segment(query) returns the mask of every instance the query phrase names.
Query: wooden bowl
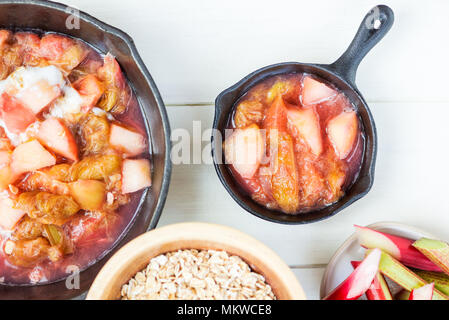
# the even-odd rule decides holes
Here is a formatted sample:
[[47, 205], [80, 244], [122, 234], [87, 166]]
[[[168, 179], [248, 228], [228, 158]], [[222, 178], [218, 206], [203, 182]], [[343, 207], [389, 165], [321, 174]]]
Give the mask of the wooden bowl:
[[181, 223], [160, 228], [146, 233], [138, 237], [123, 247], [104, 265], [91, 286], [86, 299], [91, 300], [106, 300], [119, 299], [122, 285], [126, 283], [139, 271], [145, 268], [150, 259], [161, 254], [182, 249], [203, 249], [222, 250], [242, 258], [255, 271], [265, 276], [266, 280], [272, 287], [274, 293], [278, 299], [287, 300], [305, 300], [306, 296], [301, 286], [290, 269], [280, 258], [276, 253], [257, 240], [237, 230], [228, 227], [203, 223]]

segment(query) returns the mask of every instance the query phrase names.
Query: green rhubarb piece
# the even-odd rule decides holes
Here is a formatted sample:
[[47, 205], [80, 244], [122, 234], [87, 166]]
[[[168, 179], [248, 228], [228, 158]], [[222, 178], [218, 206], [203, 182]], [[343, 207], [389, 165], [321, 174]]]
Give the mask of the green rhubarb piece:
[[436, 265], [442, 269], [446, 274], [449, 274], [449, 244], [441, 241], [424, 238], [421, 238], [413, 243], [413, 246], [426, 256], [430, 260]]
[[436, 289], [449, 296], [449, 276], [443, 273], [426, 271], [419, 270], [415, 270], [415, 273], [424, 280], [429, 283], [434, 283]]
[[[403, 288], [408, 291], [422, 287], [428, 283], [421, 278], [388, 254], [384, 252], [382, 252], [380, 261], [379, 266], [379, 270], [382, 274], [390, 279], [399, 285]], [[433, 300], [449, 300], [449, 298], [439, 291], [438, 290], [434, 290]]]

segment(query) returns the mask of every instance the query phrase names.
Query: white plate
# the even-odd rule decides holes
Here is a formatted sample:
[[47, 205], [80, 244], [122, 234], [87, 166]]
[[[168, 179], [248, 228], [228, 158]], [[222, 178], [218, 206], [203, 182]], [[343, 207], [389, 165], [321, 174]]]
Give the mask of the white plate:
[[[360, 246], [355, 233], [347, 239], [339, 248], [329, 262], [324, 273], [321, 284], [320, 293], [321, 298], [325, 297], [345, 279], [352, 273], [353, 269], [350, 262], [353, 260], [362, 260], [366, 250]], [[413, 227], [404, 224], [391, 222], [380, 222], [367, 226], [370, 228], [387, 233], [412, 239], [418, 239], [424, 237], [435, 238], [433, 235]]]

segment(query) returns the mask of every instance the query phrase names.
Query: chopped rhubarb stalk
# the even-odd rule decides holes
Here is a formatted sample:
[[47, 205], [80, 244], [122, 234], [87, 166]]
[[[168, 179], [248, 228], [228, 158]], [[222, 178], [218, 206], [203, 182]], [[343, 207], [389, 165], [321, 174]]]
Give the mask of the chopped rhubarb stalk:
[[353, 148], [354, 143], [356, 139], [358, 130], [358, 121], [356, 113], [353, 111], [348, 112], [344, 112], [330, 120], [327, 126], [327, 133], [337, 155], [341, 159], [345, 159], [350, 153]]
[[78, 148], [74, 137], [70, 130], [66, 126], [60, 119], [54, 118], [50, 118], [41, 123], [37, 136], [40, 142], [48, 148], [70, 160], [74, 161], [78, 161]]
[[307, 106], [320, 103], [330, 99], [337, 95], [337, 91], [331, 88], [325, 84], [318, 81], [309, 76], [306, 76], [303, 81], [303, 85], [302, 102], [304, 106]]
[[409, 300], [432, 300], [433, 295], [434, 291], [434, 283], [430, 283], [432, 284], [428, 284], [416, 289], [413, 289], [409, 297]]
[[[427, 284], [426, 282], [413, 272], [387, 253], [383, 252], [382, 253], [379, 265], [379, 270], [382, 274], [390, 279], [399, 285], [403, 288], [408, 291], [419, 288]], [[449, 297], [448, 297], [439, 291], [435, 289], [434, 291], [433, 300], [449, 300]]]
[[103, 84], [100, 81], [95, 75], [89, 74], [73, 83], [73, 87], [78, 91], [83, 101], [82, 111], [86, 113], [93, 107], [94, 107], [103, 94], [104, 90]]
[[36, 140], [33, 140], [26, 143], [20, 145], [13, 151], [11, 167], [15, 175], [19, 175], [23, 173], [28, 172], [34, 171], [45, 167], [55, 165], [56, 161], [55, 157], [50, 153]]
[[432, 271], [441, 271], [441, 269], [437, 266], [424, 255], [413, 247], [413, 240], [408, 239], [384, 233], [365, 227], [355, 226], [360, 245], [368, 249], [380, 248], [380, 249], [389, 254], [407, 266], [423, 270]]
[[130, 130], [118, 125], [112, 124], [110, 130], [110, 134], [109, 141], [111, 146], [125, 152], [127, 156], [135, 156], [141, 154], [145, 151], [146, 147], [146, 142], [144, 136], [136, 132]]
[[150, 164], [149, 160], [145, 159], [133, 160], [127, 159], [123, 161], [122, 172], [122, 192], [125, 194], [134, 192], [142, 189], [151, 186], [151, 175]]
[[265, 150], [265, 145], [263, 137], [257, 124], [254, 124], [244, 129], [238, 129], [234, 130], [231, 136], [227, 138], [224, 145], [225, 157], [227, 163], [231, 164], [240, 176], [247, 179], [252, 178], [257, 171], [262, 160]]
[[379, 263], [381, 255], [381, 251], [378, 249], [374, 249], [369, 253], [358, 267], [353, 271], [349, 277], [345, 280], [327, 296], [323, 300], [355, 300], [361, 297], [370, 287], [378, 271]]
[[17, 96], [24, 106], [30, 110], [35, 114], [39, 113], [58, 97], [60, 96], [61, 92], [60, 87], [51, 85], [45, 80], [39, 80], [33, 85], [20, 92]]
[[310, 108], [302, 110], [298, 108], [294, 109], [289, 109], [287, 114], [290, 122], [297, 130], [299, 134], [309, 147], [314, 155], [318, 156], [322, 153], [323, 147], [322, 142], [321, 131], [318, 117], [314, 109]]
[[449, 274], [449, 244], [441, 241], [423, 238], [413, 243], [413, 246], [417, 249], [440, 268], [447, 274]]
[[418, 270], [414, 270], [416, 274], [424, 280], [429, 283], [433, 283], [435, 284], [435, 288], [443, 293], [448, 296], [449, 296], [449, 275], [446, 274], [441, 272], [434, 272]]
[[69, 184], [70, 192], [75, 201], [79, 204], [82, 209], [87, 210], [100, 210], [105, 201], [106, 195], [106, 187], [104, 183], [96, 180], [79, 180]]
[[[365, 293], [368, 300], [393, 300], [390, 290], [385, 280], [385, 279], [381, 273], [377, 272], [377, 273], [372, 282], [369, 288]], [[361, 263], [361, 261], [351, 261], [351, 263], [355, 270]]]
[[16, 225], [25, 214], [25, 212], [21, 210], [17, 209], [14, 208], [14, 204], [12, 200], [8, 198], [0, 198], [0, 227], [5, 230], [13, 230]]
[[12, 97], [6, 93], [3, 93], [0, 97], [0, 117], [3, 121], [8, 131], [9, 131], [15, 134], [19, 134], [25, 131], [30, 124], [36, 121], [34, 113], [27, 108], [23, 106], [19, 100]]

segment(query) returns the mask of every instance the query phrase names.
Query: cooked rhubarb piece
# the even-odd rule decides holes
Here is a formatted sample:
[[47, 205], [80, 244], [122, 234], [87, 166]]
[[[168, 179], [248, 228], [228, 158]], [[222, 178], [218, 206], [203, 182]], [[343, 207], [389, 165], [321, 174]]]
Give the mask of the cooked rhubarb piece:
[[232, 165], [233, 167], [241, 177], [249, 179], [252, 178], [257, 171], [264, 155], [265, 151], [264, 139], [257, 124], [254, 124], [244, 129], [236, 129], [230, 137], [226, 139], [224, 146], [225, 156], [226, 162]]
[[[427, 284], [426, 282], [413, 272], [387, 253], [383, 252], [382, 253], [379, 265], [379, 270], [382, 274], [390, 279], [399, 285], [406, 290], [411, 291], [415, 289], [419, 288]], [[433, 300], [448, 300], [449, 298], [439, 291], [435, 289], [434, 291]]]
[[85, 155], [92, 154], [97, 154], [104, 151], [108, 147], [109, 143], [110, 126], [106, 116], [100, 116], [89, 113], [84, 120], [81, 125], [81, 132], [84, 144], [83, 151]]
[[74, 136], [61, 119], [54, 118], [50, 118], [41, 123], [37, 136], [40, 142], [48, 148], [70, 160], [74, 161], [78, 161], [78, 148]]
[[358, 130], [358, 121], [356, 113], [353, 111], [348, 112], [344, 112], [334, 118], [330, 120], [327, 126], [327, 131], [329, 138], [334, 148], [337, 155], [341, 159], [345, 159], [349, 154], [353, 148], [357, 136]]
[[337, 95], [337, 91], [336, 91], [325, 84], [316, 80], [309, 76], [305, 76], [303, 82], [302, 102], [304, 106], [307, 106], [323, 102], [332, 98]]
[[122, 174], [122, 193], [126, 194], [134, 192], [150, 186], [151, 186], [151, 179], [150, 162], [146, 159], [133, 160], [127, 159], [123, 161]]
[[409, 295], [409, 300], [432, 300], [433, 295], [434, 291], [434, 283], [430, 283], [432, 284], [427, 284], [419, 288], [415, 289], [412, 290], [410, 296]]
[[270, 150], [270, 165], [273, 172], [271, 183], [273, 197], [281, 209], [286, 213], [295, 213], [299, 207], [299, 195], [298, 174], [295, 162], [295, 158], [292, 137], [286, 133], [281, 132], [271, 135], [272, 131], [270, 133], [270, 144], [272, 147], [276, 145], [276, 151], [273, 155], [273, 149]]
[[0, 227], [1, 227], [6, 230], [13, 230], [16, 225], [20, 220], [26, 213], [23, 211], [19, 209], [14, 208], [14, 203], [11, 199], [7, 198], [0, 198]]
[[28, 216], [43, 224], [54, 224], [60, 226], [67, 222], [70, 218], [80, 210], [79, 205], [74, 201], [72, 197], [64, 195], [56, 195], [46, 192], [41, 192], [38, 191], [34, 192], [27, 192], [20, 194], [20, 195], [17, 201], [16, 207], [28, 213]]
[[23, 173], [28, 172], [34, 171], [45, 167], [55, 165], [56, 161], [55, 157], [51, 154], [36, 140], [33, 140], [26, 143], [20, 145], [13, 151], [11, 168], [15, 174], [19, 175]]
[[83, 210], [100, 210], [105, 201], [106, 195], [106, 187], [104, 183], [96, 180], [79, 180], [69, 184], [70, 189], [70, 193], [74, 199], [80, 206]]
[[355, 300], [361, 297], [370, 287], [378, 271], [381, 252], [379, 249], [373, 249], [360, 264], [351, 274], [348, 278], [347, 278], [336, 288], [323, 299], [325, 300]]
[[117, 61], [111, 54], [107, 54], [104, 58], [104, 63], [102, 67], [97, 70], [98, 78], [106, 84], [105, 93], [99, 102], [99, 106], [108, 112], [115, 114], [120, 114], [126, 111], [126, 107], [129, 99], [129, 91], [123, 74]]
[[249, 101], [244, 101], [238, 104], [235, 112], [234, 121], [237, 128], [242, 129], [249, 126], [253, 124], [257, 124], [261, 123], [264, 117], [264, 105], [260, 102], [256, 100], [251, 100]]
[[449, 245], [446, 243], [441, 241], [424, 238], [422, 238], [413, 243], [413, 246], [417, 249], [440, 268], [447, 274], [449, 274]]
[[104, 90], [104, 86], [100, 81], [95, 75], [90, 74], [86, 76], [73, 83], [73, 87], [79, 92], [83, 101], [82, 112], [88, 112], [97, 103], [103, 94]]
[[377, 231], [366, 227], [361, 227], [356, 225], [355, 228], [360, 245], [368, 249], [380, 248], [380, 249], [389, 254], [407, 266], [423, 270], [432, 271], [441, 271], [441, 269], [416, 249], [413, 246], [414, 241], [412, 240]]
[[34, 113], [27, 108], [18, 100], [5, 93], [0, 96], [0, 117], [3, 121], [8, 131], [17, 134], [24, 132], [30, 124], [36, 121]]
[[90, 180], [104, 180], [110, 176], [116, 174], [120, 174], [122, 160], [120, 156], [113, 154], [108, 154], [104, 155], [92, 156], [87, 157], [76, 163], [70, 168], [70, 180], [75, 181], [79, 179]]
[[[393, 300], [390, 290], [385, 280], [385, 279], [381, 273], [377, 272], [369, 288], [365, 293], [368, 300]], [[355, 270], [361, 263], [361, 261], [351, 261], [351, 263]]]
[[416, 274], [424, 280], [429, 283], [433, 283], [435, 284], [435, 288], [443, 293], [448, 296], [449, 296], [449, 275], [446, 274], [441, 272], [435, 272], [418, 270], [414, 270]]
[[50, 247], [48, 240], [43, 237], [39, 237], [31, 240], [22, 240], [14, 241], [8, 240], [5, 245], [5, 249], [4, 250], [7, 255], [8, 261], [15, 265], [28, 268], [42, 261], [47, 258]]
[[60, 87], [51, 85], [45, 80], [39, 80], [31, 86], [20, 92], [17, 97], [25, 107], [31, 110], [35, 114], [39, 113], [52, 102], [58, 97], [60, 96], [61, 92]]
[[288, 109], [288, 118], [290, 122], [296, 129], [301, 137], [311, 149], [312, 153], [318, 156], [322, 153], [323, 148], [320, 125], [318, 117], [316, 113], [313, 108], [303, 109], [304, 110], [297, 108], [293, 109]]
[[125, 152], [129, 156], [135, 156], [141, 154], [145, 151], [146, 147], [146, 142], [144, 136], [139, 133], [130, 130], [118, 125], [112, 124], [110, 130], [110, 134], [109, 141], [110, 145], [119, 150]]
[[284, 79], [279, 79], [275, 81], [275, 82], [268, 91], [266, 95], [266, 102], [271, 103], [278, 97], [282, 97], [282, 99], [290, 103], [295, 104], [299, 103], [299, 98], [301, 91], [301, 84], [300, 77], [296, 76], [291, 76]]
[[49, 170], [44, 170], [42, 171], [37, 171], [33, 173], [28, 175], [19, 185], [20, 189], [31, 192], [32, 191], [44, 191], [56, 194], [63, 195], [67, 195], [70, 193], [69, 186], [64, 182], [59, 181], [50, 174], [49, 175]]

